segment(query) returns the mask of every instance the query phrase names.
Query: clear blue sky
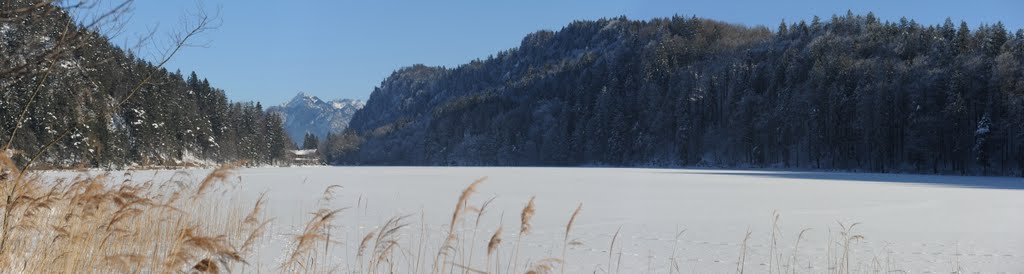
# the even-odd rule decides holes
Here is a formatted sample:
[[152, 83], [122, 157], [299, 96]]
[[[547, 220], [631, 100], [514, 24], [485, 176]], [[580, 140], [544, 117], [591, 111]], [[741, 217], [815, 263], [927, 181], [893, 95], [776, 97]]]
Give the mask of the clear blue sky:
[[[980, 24], [1001, 21], [1013, 31], [1024, 26], [1024, 0], [965, 1], [961, 0], [905, 1], [862, 0], [830, 1], [799, 0], [789, 1], [612, 1], [600, 0], [578, 1], [527, 0], [505, 1], [405, 1], [291, 0], [287, 1], [207, 0], [203, 4], [209, 9], [221, 8], [221, 26], [199, 38], [210, 42], [209, 47], [186, 49], [167, 65], [169, 70], [195, 71], [226, 91], [230, 99], [260, 101], [265, 105], [277, 105], [302, 91], [324, 98], [345, 98], [366, 99], [375, 86], [396, 69], [414, 64], [454, 66], [517, 46], [524, 35], [542, 29], [557, 30], [571, 21], [625, 15], [633, 20], [670, 16], [674, 14], [689, 15], [748, 25], [765, 25], [774, 29], [782, 19], [791, 22], [809, 19], [816, 15], [826, 19], [833, 14], [845, 14], [848, 9], [862, 15], [872, 10], [881, 19], [896, 20], [903, 15], [924, 24], [939, 24], [948, 16], [955, 21], [965, 20], [974, 28]], [[132, 33], [142, 33], [155, 26], [165, 32], [178, 25], [179, 18], [195, 6], [195, 2], [184, 0], [136, 0], [133, 18], [126, 33], [115, 40], [120, 44]]]

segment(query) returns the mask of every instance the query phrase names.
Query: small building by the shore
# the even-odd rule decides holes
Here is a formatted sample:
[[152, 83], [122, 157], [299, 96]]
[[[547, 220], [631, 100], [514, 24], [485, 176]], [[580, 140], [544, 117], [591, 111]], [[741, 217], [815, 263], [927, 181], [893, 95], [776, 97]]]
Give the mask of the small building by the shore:
[[303, 149], [301, 150], [289, 150], [288, 153], [293, 165], [317, 165], [321, 164], [320, 160], [320, 156], [317, 149]]

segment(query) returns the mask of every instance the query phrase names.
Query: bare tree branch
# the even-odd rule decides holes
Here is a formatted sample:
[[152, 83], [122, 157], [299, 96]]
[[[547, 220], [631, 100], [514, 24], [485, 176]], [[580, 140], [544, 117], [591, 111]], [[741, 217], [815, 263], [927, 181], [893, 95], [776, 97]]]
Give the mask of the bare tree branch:
[[[43, 16], [66, 15], [71, 18], [70, 14], [61, 13], [61, 10], [67, 11], [84, 10], [97, 6], [99, 0], [91, 2], [82, 1], [69, 5], [61, 6], [55, 5], [53, 0], [42, 0], [24, 7], [9, 9], [0, 9], [0, 22], [16, 22], [32, 16]], [[75, 50], [83, 46], [82, 43], [70, 43], [63, 45], [58, 45], [33, 56], [26, 57], [26, 62], [6, 68], [0, 68], [0, 79], [15, 79], [25, 75], [32, 74], [54, 60], [59, 58], [63, 53]], [[123, 0], [108, 10], [98, 13], [80, 24], [81, 29], [100, 32], [106, 27], [110, 26], [114, 29], [122, 28], [124, 23], [123, 16], [128, 13], [134, 0]], [[73, 31], [63, 41], [77, 41], [80, 36], [86, 33], [85, 31]]]
[[[20, 128], [22, 127], [29, 109], [33, 103], [39, 92], [53, 70], [53, 67], [59, 59], [57, 58], [53, 58], [43, 76], [38, 82], [30, 97], [28, 102], [24, 107], [8, 140], [3, 149], [5, 151], [9, 149], [13, 142]], [[58, 43], [58, 46], [64, 43], [73, 20], [69, 19], [65, 25], [63, 33]], [[2, 250], [2, 245], [0, 245], [0, 250]]]
[[[68, 5], [60, 5], [54, 0], [41, 0], [16, 8], [6, 6], [9, 2], [0, 2], [0, 22], [20, 22], [25, 18], [37, 16], [66, 16], [67, 21], [60, 38], [55, 45], [34, 56], [26, 57], [24, 62], [12, 65], [0, 63], [0, 87], [11, 85], [23, 77], [41, 72], [43, 76], [38, 78], [37, 82], [26, 104], [22, 109], [15, 126], [3, 148], [5, 152], [10, 149], [19, 131], [24, 125], [29, 111], [52, 72], [56, 63], [68, 52], [87, 46], [86, 33], [113, 33], [117, 36], [122, 32], [127, 21], [125, 17], [131, 9], [132, 0], [118, 0], [117, 4], [110, 8], [90, 16], [83, 10], [96, 8], [101, 0], [84, 0]], [[153, 78], [167, 62], [171, 60], [184, 47], [201, 47], [206, 45], [192, 43], [194, 38], [204, 32], [219, 27], [219, 12], [213, 16], [209, 16], [200, 4], [194, 14], [190, 13], [182, 19], [185, 30], [180, 33], [171, 34], [173, 43], [161, 52], [160, 61], [153, 70], [129, 92], [125, 98], [117, 102], [114, 108], [119, 108], [144, 86], [150, 83]], [[138, 37], [135, 46], [140, 48], [152, 39], [156, 32], [156, 28], [152, 28], [149, 32]], [[67, 135], [63, 134], [35, 154], [22, 170], [28, 170], [29, 166], [42, 153]], [[79, 15], [70, 15], [76, 8]], [[79, 72], [85, 74], [84, 69], [79, 67]], [[0, 254], [4, 245], [0, 242]], [[75, 127], [70, 126], [65, 133]], [[187, 21], [191, 17], [195, 21]]]
[[[189, 25], [186, 25], [186, 31], [182, 33], [172, 34], [174, 42], [173, 46], [164, 51], [161, 61], [155, 65], [158, 68], [162, 67], [168, 62], [182, 49], [186, 47], [196, 47], [188, 42], [201, 33], [214, 29], [219, 28], [219, 12], [212, 17], [207, 14], [200, 6], [194, 15], [195, 21]], [[152, 70], [149, 74], [130, 91], [117, 105], [118, 108], [129, 100], [159, 72], [159, 70]]]

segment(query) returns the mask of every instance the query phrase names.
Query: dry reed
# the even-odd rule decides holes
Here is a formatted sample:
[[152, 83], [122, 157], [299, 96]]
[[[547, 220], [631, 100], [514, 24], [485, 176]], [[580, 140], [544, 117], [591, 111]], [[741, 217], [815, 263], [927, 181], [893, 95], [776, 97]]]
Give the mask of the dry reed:
[[565, 233], [563, 239], [563, 247], [561, 261], [561, 272], [564, 273], [565, 271], [566, 254], [569, 243], [569, 235], [572, 228], [582, 208], [583, 203], [580, 203], [574, 211], [571, 216], [567, 224], [565, 229]]
[[[263, 192], [250, 207], [241, 207], [213, 191], [228, 182], [236, 165], [226, 165], [191, 183], [164, 184], [148, 181], [138, 182], [128, 179], [113, 183], [109, 175], [46, 181], [36, 174], [20, 172], [7, 157], [0, 156], [0, 180], [7, 202], [3, 204], [5, 223], [2, 235], [4, 248], [0, 250], [0, 266], [8, 272], [29, 273], [111, 272], [118, 273], [224, 273], [263, 271], [267, 266], [247, 259], [254, 253], [271, 223], [264, 213], [268, 196]], [[362, 235], [354, 248], [355, 264], [333, 266], [329, 245], [340, 242], [332, 229], [345, 208], [332, 209], [328, 206], [341, 186], [329, 186], [323, 193], [321, 209], [314, 211], [299, 233], [291, 237], [291, 245], [277, 271], [291, 273], [353, 272], [362, 273], [455, 273], [520, 273], [517, 268], [522, 265], [527, 273], [549, 273], [556, 270], [567, 271], [567, 248], [580, 242], [570, 239], [582, 210], [582, 202], [572, 211], [564, 230], [561, 258], [520, 258], [523, 238], [533, 232], [533, 219], [536, 213], [535, 197], [529, 198], [519, 215], [520, 226], [511, 252], [502, 257], [503, 225], [499, 225], [486, 241], [477, 242], [476, 235], [494, 198], [490, 198], [477, 207], [470, 206], [471, 198], [485, 177], [473, 182], [461, 192], [440, 243], [434, 263], [424, 262], [424, 254], [433, 254], [425, 244], [429, 235], [425, 221], [419, 239], [405, 239], [401, 232], [407, 225], [408, 215], [390, 218], [382, 225]], [[786, 261], [778, 244], [783, 234], [779, 226], [780, 213], [773, 212], [767, 264], [756, 272], [799, 273], [799, 263], [811, 261], [801, 259], [801, 245], [809, 229], [800, 230]], [[856, 273], [853, 246], [865, 237], [853, 232], [859, 223], [848, 225], [840, 223], [836, 239], [829, 231], [828, 271], [832, 273]], [[622, 226], [611, 236], [606, 267], [596, 266], [604, 273], [619, 273], [623, 265], [623, 252], [620, 242]], [[737, 274], [752, 270], [746, 268], [752, 234], [749, 229], [742, 242], [736, 265]], [[676, 251], [685, 229], [676, 231], [667, 272], [677, 274], [680, 270]], [[478, 247], [486, 251], [486, 260], [481, 268], [472, 255]], [[467, 213], [475, 213], [475, 222], [461, 224]], [[882, 270], [882, 259], [875, 258], [874, 269]], [[411, 249], [402, 246], [413, 247], [408, 241], [419, 241], [421, 246]], [[365, 204], [365, 199], [360, 195], [356, 208]], [[962, 271], [958, 257], [953, 271]], [[894, 268], [887, 257], [886, 270]], [[654, 271], [652, 262], [648, 262], [649, 271]], [[460, 227], [472, 230], [460, 232]]]
[[748, 242], [751, 238], [752, 232], [748, 229], [743, 240], [741, 244], [741, 250], [740, 255], [737, 261], [737, 274], [743, 274], [745, 270], [745, 267], [748, 250]]
[[36, 173], [20, 171], [6, 154], [0, 156], [0, 182], [3, 186], [4, 203], [3, 247], [0, 251], [0, 267], [6, 272], [29, 273], [69, 273], [73, 272], [156, 273], [185, 272], [213, 273], [232, 272], [249, 263], [244, 259], [254, 248], [267, 226], [260, 210], [263, 202], [259, 202], [245, 215], [243, 209], [232, 204], [227, 197], [205, 195], [211, 190], [219, 187], [219, 183], [227, 182], [234, 165], [226, 165], [217, 169], [196, 184], [173, 184], [159, 185], [152, 182], [136, 182], [129, 180], [114, 182], [106, 175], [53, 179], [45, 179]]
[[521, 210], [520, 219], [521, 225], [514, 248], [513, 255], [510, 261], [508, 266], [512, 268], [511, 273], [516, 273], [516, 269], [518, 260], [518, 256], [521, 242], [523, 236], [528, 235], [531, 230], [531, 221], [535, 213], [535, 206], [534, 202], [536, 197], [535, 196], [530, 198], [526, 206], [525, 205], [522, 211]]

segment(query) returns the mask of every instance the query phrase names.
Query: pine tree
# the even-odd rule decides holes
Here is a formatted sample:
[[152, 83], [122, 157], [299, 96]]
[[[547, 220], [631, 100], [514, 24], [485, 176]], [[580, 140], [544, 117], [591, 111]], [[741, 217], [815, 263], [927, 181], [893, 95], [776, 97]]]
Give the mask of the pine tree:
[[955, 40], [954, 39], [954, 44], [960, 54], [966, 54], [969, 50], [971, 46], [970, 43], [970, 31], [968, 26], [966, 22], [962, 21], [958, 30], [957, 31], [957, 36]]
[[985, 39], [985, 50], [989, 57], [993, 57], [997, 56], [1000, 52], [1002, 47], [1009, 39], [1008, 33], [1005, 28], [1002, 22], [998, 22], [990, 28]]
[[302, 149], [315, 149], [319, 147], [319, 141], [317, 136], [311, 133], [307, 132], [304, 137], [303, 143], [302, 145]]
[[976, 164], [982, 168], [982, 174], [987, 173], [987, 170], [990, 165], [989, 153], [988, 148], [991, 131], [992, 122], [988, 113], [986, 113], [978, 123], [977, 128], [974, 133], [975, 139], [975, 143], [973, 149], [975, 156]]

